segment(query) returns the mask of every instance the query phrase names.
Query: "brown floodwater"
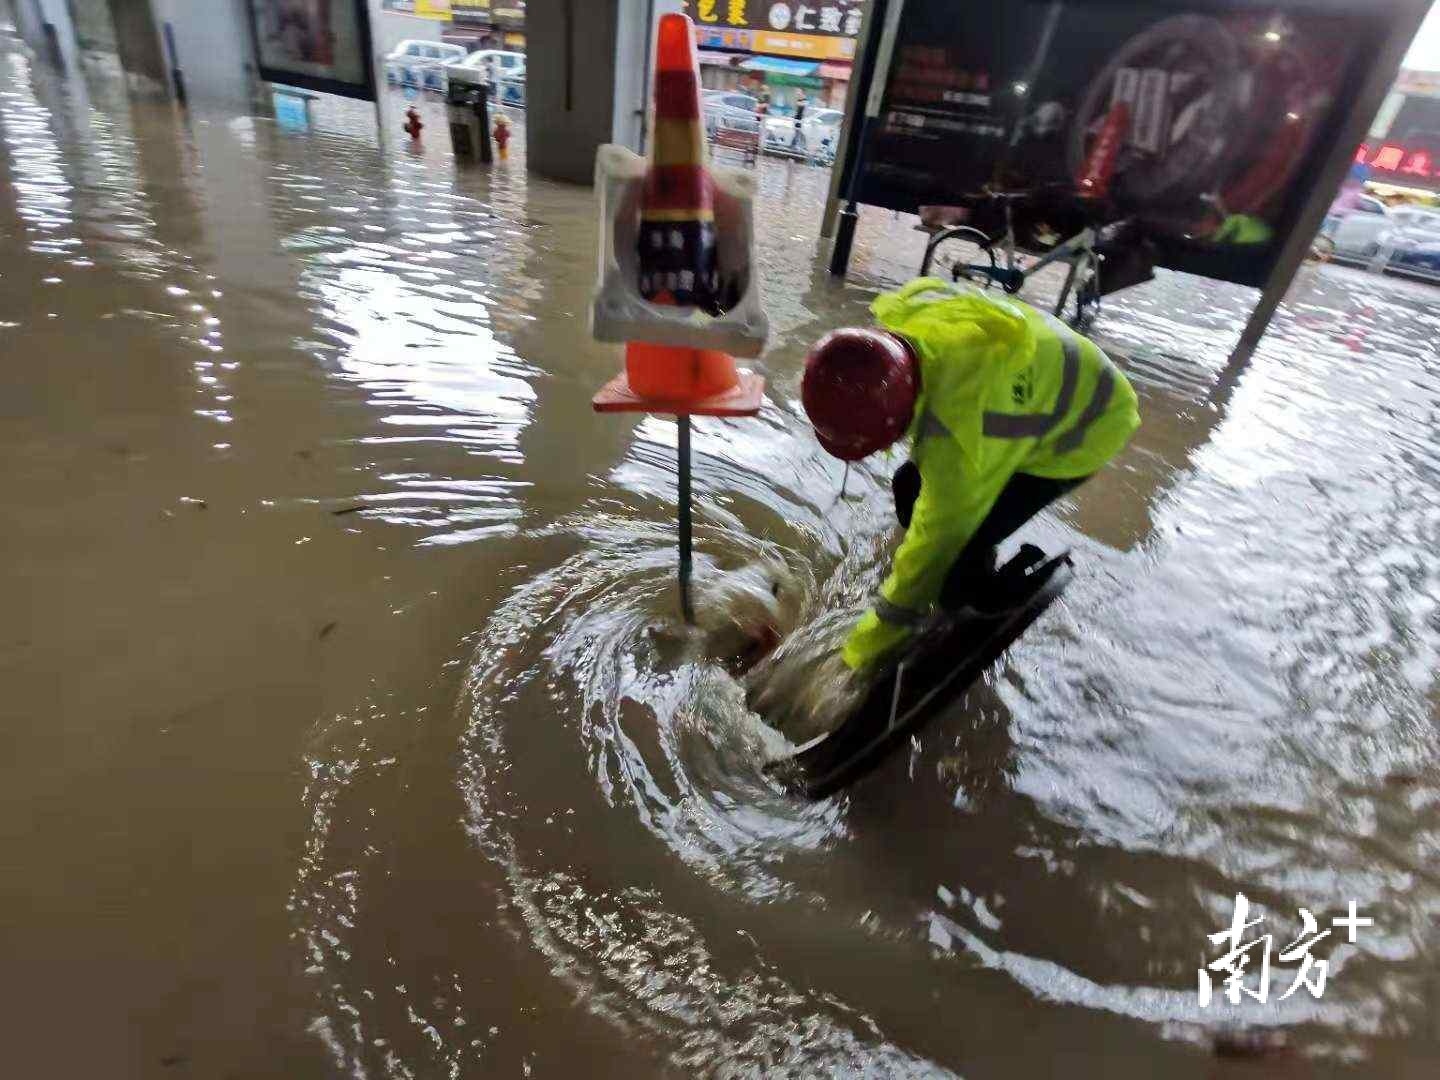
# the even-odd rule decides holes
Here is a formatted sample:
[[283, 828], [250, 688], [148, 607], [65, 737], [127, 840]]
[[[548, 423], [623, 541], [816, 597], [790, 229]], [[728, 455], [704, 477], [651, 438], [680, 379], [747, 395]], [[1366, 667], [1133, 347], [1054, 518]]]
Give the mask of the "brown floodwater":
[[[488, 172], [455, 166], [433, 99], [422, 147], [399, 136], [403, 98], [387, 98], [388, 139], [377, 146], [367, 107], [322, 101], [312, 133], [287, 134], [268, 119], [128, 100], [116, 86], [39, 65], [11, 38], [0, 40], [0, 450], [6, 473], [0, 629], [5, 1076], [24, 1077], [460, 1077], [534, 1075], [1434, 1076], [1440, 1035], [1440, 689], [1440, 315], [1432, 288], [1309, 266], [1252, 364], [1225, 367], [1250, 294], [1175, 274], [1108, 302], [1094, 331], [1138, 386], [1145, 427], [1112, 469], [1041, 517], [1031, 535], [1076, 553], [1077, 582], [1002, 664], [873, 776], [841, 797], [810, 806], [782, 796], [759, 771], [778, 738], [745, 709], [745, 688], [683, 640], [674, 596], [674, 423], [591, 413], [590, 396], [621, 362], [586, 333], [596, 237], [590, 192], [526, 176], [523, 148]], [[702, 582], [758, 559], [786, 568], [797, 628], [834, 625], [878, 585], [892, 533], [885, 460], [850, 475], [820, 452], [797, 406], [798, 359], [824, 329], [864, 319], [869, 299], [916, 267], [922, 243], [908, 219], [867, 211], [850, 282], [832, 283], [816, 253], [824, 170], [769, 161], [759, 169], [759, 253], [773, 330], [765, 410], [752, 421], [696, 421], [697, 548]], [[1277, 1000], [1295, 973], [1287, 964], [1267, 1003], [1198, 1005], [1196, 979], [1243, 891], [1284, 948], [1308, 907], [1327, 929], [1353, 899], [1375, 925], [1325, 941], [1326, 992]], [[1257, 1064], [1216, 1055], [1212, 1033], [1235, 1023], [1284, 1029], [1290, 1051]]]

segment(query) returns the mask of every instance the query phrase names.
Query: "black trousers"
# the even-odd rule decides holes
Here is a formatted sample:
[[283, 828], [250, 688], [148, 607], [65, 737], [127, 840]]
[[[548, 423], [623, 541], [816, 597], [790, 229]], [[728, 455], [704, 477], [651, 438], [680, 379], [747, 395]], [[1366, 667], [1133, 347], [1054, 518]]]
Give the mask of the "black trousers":
[[[986, 587], [991, 584], [996, 566], [996, 548], [1055, 500], [1083, 483], [1088, 477], [1058, 480], [1017, 473], [1011, 478], [978, 530], [958, 557], [947, 575], [940, 599], [941, 606], [950, 609], [977, 602], [982, 606], [1003, 599], [989, 596]], [[921, 486], [919, 469], [908, 461], [891, 480], [901, 526], [908, 527]]]

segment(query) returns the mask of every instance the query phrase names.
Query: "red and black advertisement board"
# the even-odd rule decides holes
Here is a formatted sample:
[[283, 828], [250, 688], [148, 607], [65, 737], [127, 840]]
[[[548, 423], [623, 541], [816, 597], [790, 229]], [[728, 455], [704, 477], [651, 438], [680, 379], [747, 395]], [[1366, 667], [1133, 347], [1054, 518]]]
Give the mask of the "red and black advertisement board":
[[1255, 286], [1267, 281], [1362, 83], [1391, 29], [1385, 0], [1160, 0], [1144, 4], [1114, 0], [1014, 0], [957, 4], [950, 0], [904, 0], [879, 115], [870, 119], [858, 177], [858, 201], [911, 212], [923, 205], [951, 204], [984, 190], [1068, 192], [1107, 220], [1136, 222], [1154, 243], [1160, 265]]

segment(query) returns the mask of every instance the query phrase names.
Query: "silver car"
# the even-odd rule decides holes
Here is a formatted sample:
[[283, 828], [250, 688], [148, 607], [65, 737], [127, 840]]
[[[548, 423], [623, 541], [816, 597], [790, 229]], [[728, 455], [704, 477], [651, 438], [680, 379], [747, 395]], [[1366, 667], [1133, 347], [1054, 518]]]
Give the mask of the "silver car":
[[713, 139], [720, 128], [754, 133], [760, 132], [759, 101], [754, 97], [737, 91], [705, 91], [702, 105], [707, 135]]
[[842, 110], [822, 108], [809, 111], [800, 123], [798, 137], [793, 116], [767, 116], [764, 121], [766, 150], [797, 153], [814, 158], [833, 160], [844, 115]]

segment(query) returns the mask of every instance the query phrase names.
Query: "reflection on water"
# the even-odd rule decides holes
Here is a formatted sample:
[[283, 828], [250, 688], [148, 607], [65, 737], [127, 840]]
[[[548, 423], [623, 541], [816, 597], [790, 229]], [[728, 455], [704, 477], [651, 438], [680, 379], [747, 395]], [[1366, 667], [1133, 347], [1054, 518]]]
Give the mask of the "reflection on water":
[[[1035, 540], [1076, 552], [1077, 583], [1000, 667], [864, 785], [816, 806], [784, 798], [759, 770], [782, 740], [744, 708], [744, 688], [677, 623], [674, 593], [675, 426], [664, 419], [593, 416], [587, 399], [620, 363], [584, 326], [594, 262], [590, 193], [527, 178], [522, 150], [489, 172], [454, 165], [441, 137], [375, 140], [368, 108], [324, 102], [311, 135], [282, 133], [271, 121], [128, 102], [116, 87], [47, 70], [11, 45], [0, 51], [0, 318], [11, 511], [1, 644], [19, 888], [0, 922], [36, 924], [8, 953], [24, 1074], [152, 1074], [161, 1062], [218, 1074], [397, 1076], [666, 1072], [1047, 1075], [1062, 1051], [1076, 1076], [1224, 1075], [1206, 1037], [1221, 1022], [1288, 1027], [1294, 1056], [1274, 1068], [1419, 1075], [1437, 1030], [1440, 811], [1436, 735], [1440, 587], [1435, 293], [1419, 286], [1310, 267], [1259, 355], [1244, 372], [1225, 368], [1250, 298], [1240, 289], [1171, 276], [1107, 305], [1097, 332], [1138, 384], [1146, 426], [1117, 464], [1035, 524]], [[797, 407], [799, 358], [825, 328], [862, 320], [873, 292], [918, 264], [924, 238], [893, 214], [866, 213], [851, 282], [831, 283], [814, 257], [824, 171], [762, 162], [759, 253], [776, 340], [763, 361], [770, 395], [753, 421], [696, 421], [697, 554], [702, 597], [727, 570], [766, 564], [787, 581], [782, 620], [803, 635], [861, 605], [878, 584], [891, 541], [887, 459], [842, 474], [817, 448]], [[1330, 950], [1326, 998], [1199, 1009], [1195, 975], [1239, 890], [1263, 907], [1283, 947], [1306, 906], [1327, 922], [1354, 898], [1376, 926]]]

